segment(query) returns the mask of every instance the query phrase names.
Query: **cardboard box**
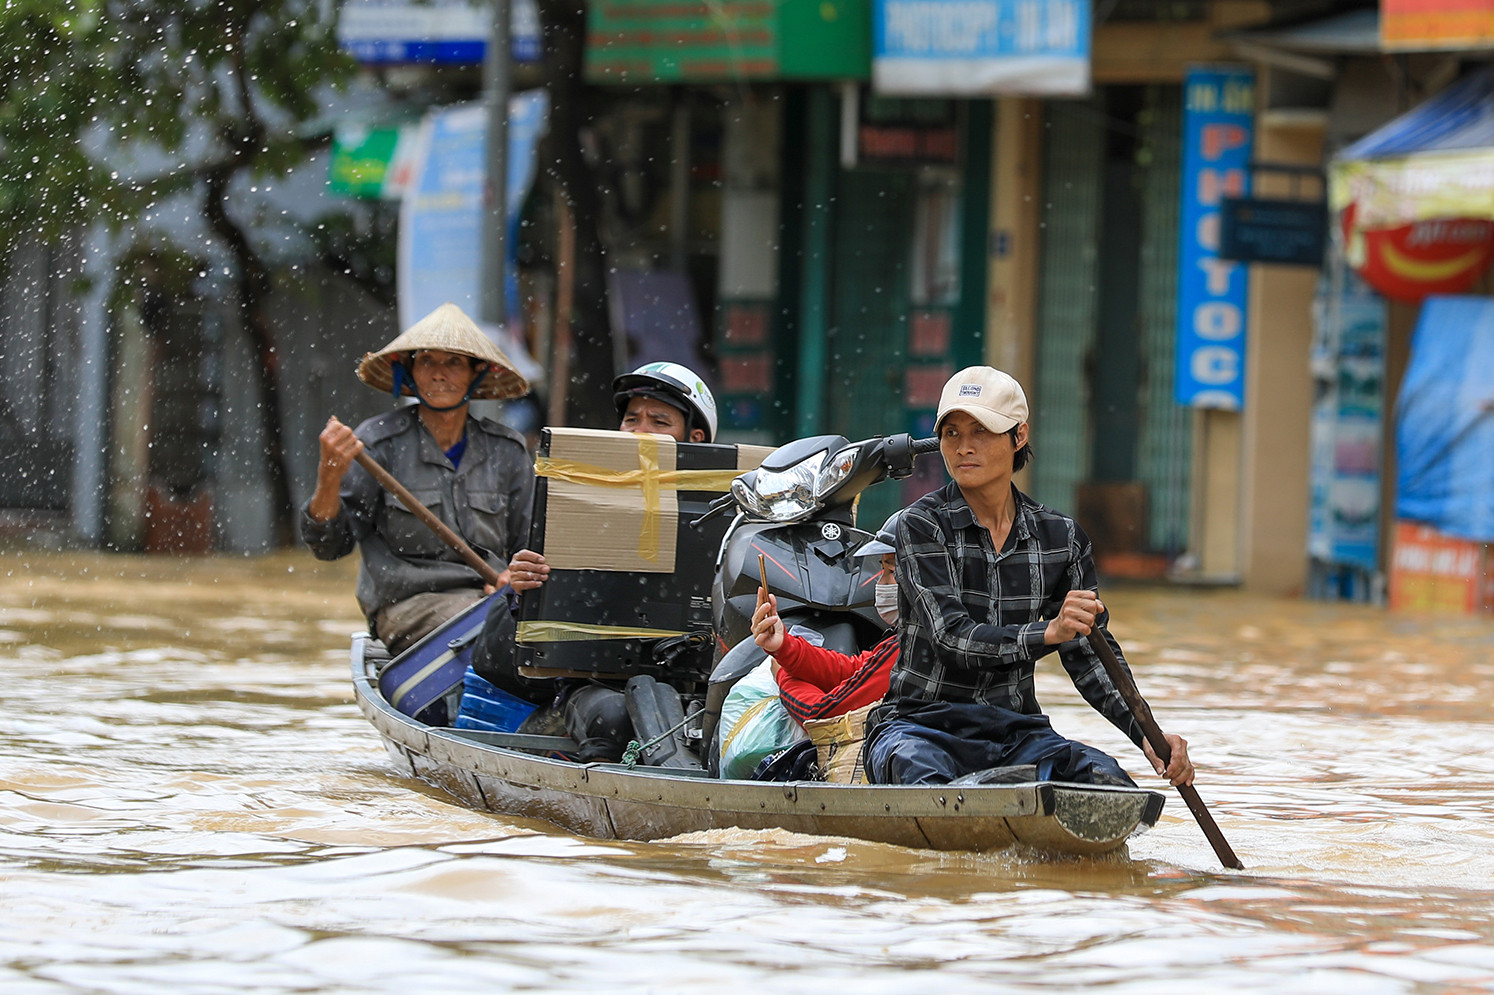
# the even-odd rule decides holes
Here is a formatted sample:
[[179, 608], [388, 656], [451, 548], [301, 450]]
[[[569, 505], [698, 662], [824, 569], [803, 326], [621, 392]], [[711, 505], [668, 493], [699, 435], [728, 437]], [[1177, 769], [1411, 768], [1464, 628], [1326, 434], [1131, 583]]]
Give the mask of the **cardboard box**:
[[[552, 570], [545, 585], [521, 596], [518, 635], [520, 672], [530, 676], [625, 676], [635, 673], [653, 673], [654, 649], [661, 639], [711, 632], [710, 596], [716, 557], [732, 513], [719, 514], [701, 527], [694, 524], [740, 473], [756, 467], [772, 450], [764, 447], [674, 442], [666, 437], [594, 430], [557, 428], [544, 431], [536, 463], [536, 489], [529, 548], [543, 553]], [[705, 639], [690, 651], [708, 659], [713, 646]], [[699, 661], [682, 660], [682, 665], [699, 666]]]
[[1389, 602], [1392, 609], [1466, 613], [1494, 611], [1494, 559], [1490, 545], [1443, 535], [1429, 526], [1401, 520], [1396, 525], [1391, 561]]
[[771, 450], [761, 447], [690, 443], [680, 444], [662, 436], [596, 430], [556, 428], [544, 432], [535, 470], [545, 494], [536, 501], [536, 513], [543, 506], [542, 550], [551, 569], [674, 573], [677, 559], [681, 492], [710, 495], [707, 501], [728, 491], [735, 476], [759, 465]]

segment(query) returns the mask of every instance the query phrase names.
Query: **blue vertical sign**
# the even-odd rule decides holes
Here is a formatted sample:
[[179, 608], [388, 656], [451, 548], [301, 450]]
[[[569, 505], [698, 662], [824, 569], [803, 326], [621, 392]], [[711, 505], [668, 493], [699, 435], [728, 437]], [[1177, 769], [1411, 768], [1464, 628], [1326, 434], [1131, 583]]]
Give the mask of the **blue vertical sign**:
[[422, 127], [423, 154], [416, 180], [401, 202], [396, 269], [400, 327], [407, 327], [443, 303], [451, 301], [470, 315], [480, 314], [481, 284], [481, 228], [486, 164], [485, 160], [486, 110], [480, 103], [432, 110]]
[[1254, 76], [1249, 68], [1217, 67], [1189, 69], [1185, 86], [1175, 385], [1177, 402], [1195, 407], [1237, 410], [1243, 407], [1248, 283], [1247, 265], [1220, 257], [1220, 199], [1242, 197], [1249, 194], [1254, 112]]
[[[485, 208], [487, 109], [479, 103], [440, 107], [429, 112], [423, 124], [417, 177], [401, 203], [396, 271], [400, 326], [407, 327], [445, 302], [455, 303], [470, 315], [479, 316], [482, 291], [482, 230]], [[509, 102], [506, 201], [509, 238], [506, 283], [508, 314], [518, 315], [516, 253], [520, 210], [536, 171], [535, 153], [547, 121], [548, 97], [545, 90], [532, 90], [511, 95]]]

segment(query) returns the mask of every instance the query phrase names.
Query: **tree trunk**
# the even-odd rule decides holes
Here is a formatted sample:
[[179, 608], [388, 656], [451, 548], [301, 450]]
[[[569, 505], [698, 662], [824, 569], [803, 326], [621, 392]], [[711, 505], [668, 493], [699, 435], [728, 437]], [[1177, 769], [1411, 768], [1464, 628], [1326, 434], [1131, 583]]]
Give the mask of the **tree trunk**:
[[550, 125], [540, 153], [545, 177], [557, 186], [568, 204], [575, 231], [575, 263], [570, 368], [566, 411], [568, 424], [596, 428], [617, 428], [617, 415], [611, 399], [614, 364], [606, 281], [606, 265], [598, 227], [601, 205], [597, 179], [582, 155], [581, 129], [599, 112], [603, 96], [583, 80], [583, 57], [586, 28], [586, 6], [579, 0], [540, 0], [540, 11], [545, 43], [545, 77], [550, 99]]
[[265, 308], [265, 299], [270, 289], [269, 273], [243, 231], [228, 213], [226, 200], [232, 176], [246, 163], [214, 170], [207, 178], [204, 212], [214, 232], [226, 242], [235, 260], [238, 303], [243, 325], [253, 348], [259, 392], [259, 412], [265, 443], [265, 467], [272, 506], [272, 522], [275, 545], [284, 547], [292, 542], [292, 499], [289, 486], [290, 472], [286, 462], [278, 374], [278, 355]]

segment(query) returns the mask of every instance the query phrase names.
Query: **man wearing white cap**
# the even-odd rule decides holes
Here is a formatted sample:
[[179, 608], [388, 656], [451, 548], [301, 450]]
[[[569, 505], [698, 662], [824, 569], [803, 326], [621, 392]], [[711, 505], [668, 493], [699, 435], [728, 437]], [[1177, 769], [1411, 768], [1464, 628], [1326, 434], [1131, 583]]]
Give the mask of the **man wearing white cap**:
[[379, 350], [362, 357], [357, 376], [374, 389], [417, 398], [418, 403], [377, 416], [352, 429], [331, 417], [319, 437], [320, 455], [315, 492], [302, 510], [300, 535], [320, 560], [338, 559], [359, 546], [362, 556], [356, 596], [372, 630], [395, 655], [484, 595], [484, 583], [476, 571], [353, 461], [364, 449], [504, 577], [513, 552], [527, 540], [534, 475], [523, 437], [505, 425], [469, 415], [469, 400], [521, 397], [530, 388], [513, 364], [461, 309], [448, 302]]
[[952, 482], [912, 504], [898, 522], [897, 562], [901, 641], [886, 700], [871, 716], [865, 751], [869, 781], [908, 784], [1008, 778], [1001, 771], [1033, 767], [1036, 779], [1127, 785], [1134, 783], [1114, 759], [1097, 749], [1062, 737], [1051, 728], [1035, 697], [1033, 674], [1038, 659], [1054, 650], [1082, 696], [1144, 751], [1156, 770], [1177, 785], [1194, 779], [1184, 739], [1170, 734], [1171, 762], [1163, 766], [1084, 637], [1098, 628], [1122, 661], [1120, 649], [1104, 626], [1109, 616], [1099, 598], [1090, 539], [1071, 518], [1044, 507], [1014, 487], [1011, 476], [1031, 459], [1027, 402], [1021, 386], [1003, 371], [981, 366], [959, 371], [945, 385], [936, 417], [936, 433]]

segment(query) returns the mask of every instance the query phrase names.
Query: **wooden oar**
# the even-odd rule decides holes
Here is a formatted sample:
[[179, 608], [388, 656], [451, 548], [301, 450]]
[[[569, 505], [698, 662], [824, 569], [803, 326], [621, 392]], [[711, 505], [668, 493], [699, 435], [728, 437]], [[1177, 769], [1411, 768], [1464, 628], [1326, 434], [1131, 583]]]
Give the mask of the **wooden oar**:
[[415, 515], [453, 549], [481, 576], [485, 583], [497, 587], [503, 586], [499, 574], [462, 539], [426, 507], [391, 474], [365, 452], [359, 452], [355, 459], [379, 484], [392, 493]]
[[[1089, 644], [1098, 656], [1115, 686], [1143, 729], [1146, 740], [1165, 765], [1171, 759], [1171, 748], [1145, 700], [1141, 696], [1125, 667], [1119, 662], [1104, 635], [1103, 630], [1096, 629], [1087, 636]], [[1244, 865], [1235, 854], [1195, 789], [1191, 784], [1175, 786], [1197, 821], [1222, 864], [1229, 869], [1243, 869]]]

